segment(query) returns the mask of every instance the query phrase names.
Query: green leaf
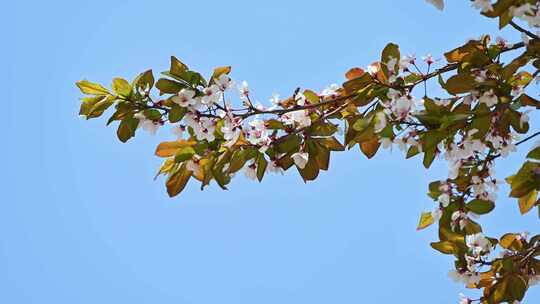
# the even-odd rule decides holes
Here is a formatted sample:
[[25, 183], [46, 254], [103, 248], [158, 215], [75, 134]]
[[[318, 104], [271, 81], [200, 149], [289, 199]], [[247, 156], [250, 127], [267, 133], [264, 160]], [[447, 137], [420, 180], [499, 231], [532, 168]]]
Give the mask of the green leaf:
[[291, 134], [279, 140], [281, 141], [276, 146], [277, 151], [282, 153], [286, 153], [298, 151], [300, 143], [300, 140], [297, 134]]
[[373, 79], [369, 73], [365, 73], [359, 77], [346, 81], [343, 85], [343, 86], [347, 93], [352, 93], [361, 89], [365, 88], [373, 82]]
[[493, 202], [484, 200], [476, 199], [473, 200], [466, 204], [467, 209], [479, 215], [484, 214], [491, 212], [494, 208], [495, 206]]
[[444, 87], [449, 93], [455, 95], [469, 92], [475, 88], [476, 86], [475, 78], [469, 74], [465, 73], [461, 73], [453, 76], [448, 79]]
[[505, 66], [504, 67], [501, 73], [501, 75], [505, 80], [509, 79], [516, 73], [518, 69], [524, 66], [528, 63], [531, 58], [528, 56], [527, 52], [526, 52], [512, 60], [510, 63]]
[[81, 104], [79, 112], [79, 115], [83, 115], [84, 116], [88, 119], [100, 116], [103, 112], [99, 113], [96, 113], [94, 109], [94, 115], [91, 115], [93, 110], [94, 108], [95, 110], [95, 105], [102, 101], [107, 100], [107, 96], [102, 95], [100, 96], [85, 97], [81, 99]]
[[259, 181], [259, 183], [263, 179], [268, 163], [264, 156], [264, 154], [260, 153], [257, 160], [257, 173], [256, 171], [257, 178]]
[[436, 156], [435, 149], [431, 149], [429, 150], [424, 152], [424, 156], [423, 163], [424, 167], [427, 169], [430, 167], [434, 160]]
[[437, 199], [442, 193], [440, 190], [441, 182], [439, 181], [433, 181], [435, 182], [431, 182], [428, 187], [429, 190], [427, 195], [434, 199]]
[[160, 91], [160, 95], [167, 94], [177, 94], [181, 89], [186, 87], [186, 86], [178, 82], [168, 79], [162, 78], [157, 81], [156, 86]]
[[317, 138], [316, 141], [323, 146], [332, 151], [344, 151], [345, 149], [345, 147], [334, 137], [328, 137], [326, 138]]
[[510, 196], [512, 197], [519, 198], [527, 194], [531, 191], [539, 187], [540, 187], [540, 181], [536, 173], [539, 167], [540, 169], [540, 164], [528, 161], [523, 164], [518, 173], [507, 178], [506, 181], [510, 184], [511, 188]]
[[140, 74], [135, 78], [133, 82], [133, 86], [140, 88], [144, 90], [152, 88], [154, 84], [154, 78], [152, 70], [150, 69]]
[[470, 129], [476, 129], [479, 131], [472, 136], [478, 139], [483, 139], [484, 137], [491, 127], [491, 116], [489, 115], [490, 109], [484, 104], [479, 104], [475, 110], [475, 114], [473, 119], [470, 125]]
[[175, 56], [171, 56], [170, 70], [169, 68], [169, 70], [172, 75], [181, 76], [184, 72], [188, 70], [188, 67], [177, 58]]
[[310, 135], [313, 136], [328, 136], [333, 135], [337, 130], [337, 128], [334, 124], [330, 123], [324, 123], [320, 122], [315, 124], [310, 127]]
[[175, 162], [182, 162], [187, 160], [192, 159], [193, 155], [195, 155], [195, 151], [193, 147], [189, 146], [185, 146], [185, 147], [180, 148], [176, 153], [174, 158]]
[[161, 112], [156, 109], [147, 109], [143, 111], [145, 117], [150, 120], [157, 120], [161, 118]]
[[231, 157], [231, 160], [229, 168], [229, 173], [233, 173], [243, 168], [245, 163], [257, 155], [257, 150], [253, 149], [245, 149], [241, 150], [236, 150]]
[[[383, 73], [388, 77], [389, 75], [389, 71], [395, 72], [397, 70], [399, 66], [400, 56], [400, 52], [398, 44], [390, 43], [385, 46], [385, 47], [382, 52], [381, 58], [382, 66]], [[387, 66], [387, 64], [392, 58], [396, 59], [395, 62], [394, 66]]]
[[369, 118], [360, 118], [356, 120], [353, 125], [353, 129], [359, 132], [361, 132], [368, 128], [370, 125], [371, 119]]
[[169, 115], [168, 118], [171, 123], [175, 123], [181, 120], [183, 120], [182, 119], [187, 111], [186, 108], [180, 106], [176, 104], [172, 105], [168, 115]]
[[270, 119], [266, 121], [265, 120], [265, 124], [266, 128], [271, 129], [284, 129], [285, 127], [283, 123], [283, 122], [280, 121], [275, 119]]
[[306, 98], [311, 104], [315, 104], [319, 103], [320, 99], [320, 98], [317, 93], [316, 93], [311, 90], [304, 90], [303, 94]]
[[413, 157], [419, 154], [419, 151], [418, 146], [410, 146], [408, 150], [406, 155], [406, 159], [412, 158]]
[[92, 95], [109, 95], [110, 93], [108, 90], [99, 84], [90, 82], [86, 80], [83, 80], [76, 83], [82, 93]]
[[135, 132], [139, 123], [139, 120], [135, 118], [131, 117], [126, 117], [128, 118], [125, 118], [121, 121], [117, 130], [117, 135], [119, 139], [122, 143], [127, 141], [134, 136], [135, 136]]
[[330, 151], [326, 148], [323, 146], [319, 144], [315, 144], [316, 149], [315, 158], [318, 168], [322, 170], [328, 170], [329, 166], [330, 156]]
[[540, 160], [540, 147], [536, 147], [527, 154], [527, 158], [533, 159]]
[[307, 162], [306, 166], [302, 169], [298, 167], [297, 168], [300, 174], [305, 182], [308, 181], [315, 180], [317, 177], [319, 172], [319, 168], [316, 161], [315, 157], [310, 153], [308, 162]]
[[525, 214], [531, 210], [534, 206], [536, 202], [538, 193], [537, 190], [532, 190], [532, 191], [518, 199], [518, 203], [521, 214]]
[[108, 125], [114, 121], [121, 120], [130, 115], [132, 116], [133, 114], [133, 107], [129, 104], [124, 102], [122, 103], [118, 103], [116, 107], [116, 110], [110, 118], [108, 119], [107, 124]]
[[510, 295], [510, 300], [514, 300], [521, 301], [523, 298], [528, 288], [528, 279], [524, 279], [521, 275], [512, 275], [508, 277], [508, 284], [507, 291]]

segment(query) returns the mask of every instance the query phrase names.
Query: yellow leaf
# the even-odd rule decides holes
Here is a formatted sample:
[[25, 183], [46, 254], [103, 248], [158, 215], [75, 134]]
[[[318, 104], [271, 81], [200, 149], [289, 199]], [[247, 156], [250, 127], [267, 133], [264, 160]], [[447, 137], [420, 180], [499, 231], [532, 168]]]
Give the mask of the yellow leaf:
[[430, 244], [432, 247], [442, 253], [447, 254], [454, 254], [456, 250], [456, 246], [451, 242], [447, 241], [441, 241], [439, 242], [434, 242]]
[[164, 161], [159, 170], [154, 178], [155, 180], [159, 175], [170, 172], [174, 167], [175, 164], [174, 159], [175, 158], [169, 158]]
[[192, 146], [197, 142], [193, 141], [183, 140], [178, 140], [180, 141], [176, 141], [164, 142], [160, 143], [156, 149], [155, 154], [156, 156], [163, 157], [170, 157], [174, 155], [182, 148], [188, 146]]
[[506, 291], [508, 284], [508, 280], [506, 277], [502, 279], [492, 287], [493, 291], [490, 296], [489, 300], [491, 300], [490, 304], [491, 303], [498, 303], [502, 302], [505, 298]]
[[417, 225], [417, 230], [420, 230], [425, 228], [429, 226], [434, 223], [434, 219], [431, 213], [432, 212], [423, 212], [421, 215], [418, 226]]
[[501, 237], [499, 244], [504, 248], [506, 249], [517, 250], [521, 250], [523, 246], [523, 245], [518, 234], [511, 233], [507, 233]]
[[132, 88], [130, 84], [125, 79], [119, 78], [114, 78], [112, 82], [112, 87], [113, 91], [119, 95], [127, 97], [131, 94]]
[[209, 163], [209, 160], [207, 159], [200, 159], [198, 162], [198, 169], [197, 171], [192, 173], [193, 175], [193, 177], [202, 182], [205, 180], [205, 170]]
[[534, 190], [523, 196], [518, 199], [519, 207], [521, 214], [525, 214], [533, 208], [537, 199], [537, 194], [538, 194], [536, 190]]
[[231, 66], [221, 66], [223, 67], [218, 67], [214, 69], [212, 77], [212, 79], [216, 79], [218, 78], [223, 74], [229, 74], [231, 70]]
[[95, 95], [106, 95], [110, 94], [108, 90], [104, 87], [99, 84], [90, 82], [91, 81], [83, 80], [76, 83], [77, 87], [78, 86], [82, 93], [86, 94]]

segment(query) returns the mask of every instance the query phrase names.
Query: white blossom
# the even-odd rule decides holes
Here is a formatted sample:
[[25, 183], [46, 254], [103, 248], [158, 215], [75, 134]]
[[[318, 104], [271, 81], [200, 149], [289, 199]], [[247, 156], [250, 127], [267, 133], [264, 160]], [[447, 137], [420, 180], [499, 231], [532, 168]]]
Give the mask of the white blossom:
[[530, 37], [525, 33], [521, 33], [521, 38], [523, 43], [527, 46], [528, 46], [530, 41]]
[[230, 147], [232, 146], [236, 143], [240, 136], [242, 132], [241, 121], [239, 118], [231, 118], [230, 116], [226, 116], [224, 120], [224, 124], [221, 129], [223, 135], [226, 142], [223, 146]]
[[469, 247], [474, 255], [479, 255], [483, 252], [487, 252], [491, 251], [492, 245], [490, 241], [485, 237], [483, 233], [480, 233], [482, 232], [470, 235], [466, 235], [465, 239], [467, 247]]
[[394, 139], [394, 143], [398, 145], [398, 148], [402, 151], [406, 151], [407, 149], [407, 145], [403, 138], [404, 137], [397, 137]]
[[434, 57], [430, 54], [426, 54], [428, 55], [422, 57], [422, 59], [426, 64], [430, 65], [434, 63], [436, 61], [432, 58]]
[[439, 195], [437, 199], [440, 204], [444, 207], [448, 207], [448, 206], [450, 202], [450, 195], [447, 193], [441, 193], [443, 194]]
[[204, 95], [201, 99], [201, 102], [206, 105], [209, 106], [213, 105], [215, 102], [219, 101], [222, 95], [222, 93], [217, 85], [211, 85], [211, 86], [204, 88], [202, 91]]
[[367, 67], [367, 72], [373, 76], [379, 71], [379, 69], [377, 65], [373, 64]]
[[491, 88], [489, 91], [484, 92], [484, 94], [479, 98], [479, 102], [482, 103], [486, 104], [489, 107], [493, 106], [498, 103], [498, 98], [497, 96]]
[[524, 124], [529, 122], [529, 118], [528, 113], [530, 113], [532, 110], [529, 109], [524, 112], [520, 113], [520, 119], [519, 124], [520, 122], [520, 127], [523, 128]]
[[440, 208], [438, 208], [434, 209], [431, 213], [432, 217], [436, 223], [437, 222], [438, 222], [442, 216], [443, 212], [444, 211]]
[[301, 169], [304, 169], [309, 159], [309, 154], [304, 152], [297, 152], [291, 155], [292, 158], [297, 167]]
[[249, 123], [249, 127], [250, 126], [247, 130], [247, 139], [251, 144], [256, 145], [263, 145], [269, 143], [269, 137], [268, 139], [269, 134], [267, 129], [263, 120], [255, 119]]
[[238, 89], [239, 89], [240, 96], [241, 98], [246, 97], [249, 95], [249, 86], [247, 82], [245, 81], [243, 81], [239, 87]]
[[197, 100], [195, 98], [194, 100], [195, 92], [195, 91], [188, 89], [182, 89], [178, 94], [178, 95], [172, 97], [171, 100], [182, 107], [187, 107], [192, 106], [197, 104]]
[[255, 180], [257, 179], [257, 167], [255, 163], [256, 162], [252, 162], [244, 168], [244, 175], [250, 179]]
[[472, 300], [461, 293], [459, 294], [460, 298], [459, 304], [468, 304], [472, 303]]
[[230, 87], [234, 86], [234, 81], [226, 74], [222, 74], [216, 79], [214, 79], [215, 83], [220, 90], [223, 91], [224, 91], [230, 88]]
[[148, 119], [146, 117], [142, 112], [137, 112], [133, 117], [139, 120], [139, 122], [137, 126], [137, 128], [141, 128], [146, 131], [152, 135], [155, 135], [160, 125], [158, 123]]
[[311, 119], [307, 110], [296, 110], [298, 111], [294, 111], [281, 115], [281, 119], [285, 124], [292, 125], [296, 125], [297, 128], [301, 128], [310, 126], [311, 124]]
[[386, 127], [387, 123], [386, 115], [382, 112], [378, 112], [375, 117], [374, 131], [377, 133], [381, 132], [385, 127]]
[[392, 147], [392, 140], [390, 138], [386, 137], [381, 137], [379, 140], [379, 144], [380, 142], [383, 148], [383, 149], [387, 149]]
[[516, 85], [512, 87], [511, 94], [513, 97], [517, 97], [524, 93], [524, 86], [520, 85]]
[[524, 4], [517, 7], [515, 6], [510, 7], [509, 11], [514, 17], [523, 18], [534, 15], [534, 10], [535, 6], [534, 6], [529, 3]]
[[331, 84], [331, 85], [323, 90], [322, 91], [319, 95], [326, 99], [327, 98], [334, 98], [338, 96], [337, 90], [338, 91], [340, 87], [336, 84]]
[[199, 163], [199, 159], [197, 156], [193, 156], [195, 157], [187, 162], [186, 169], [194, 173], [198, 172], [200, 168]]
[[269, 172], [283, 174], [284, 171], [283, 168], [281, 168], [276, 160], [271, 160], [273, 161], [268, 162], [267, 169]]
[[185, 128], [184, 126], [180, 125], [176, 125], [172, 127], [171, 130], [174, 135], [176, 135], [177, 139], [180, 140], [184, 138]]
[[454, 270], [448, 273], [448, 276], [455, 282], [460, 282], [466, 285], [473, 284], [477, 284], [480, 280], [480, 276], [478, 273], [474, 272], [463, 271], [459, 272]]
[[472, 6], [477, 9], [480, 9], [481, 11], [481, 12], [485, 13], [493, 10], [493, 7], [490, 1], [491, 0], [475, 0], [472, 2]]
[[512, 143], [504, 143], [500, 150], [500, 153], [502, 157], [506, 157], [512, 152], [516, 152], [517, 150], [516, 145]]

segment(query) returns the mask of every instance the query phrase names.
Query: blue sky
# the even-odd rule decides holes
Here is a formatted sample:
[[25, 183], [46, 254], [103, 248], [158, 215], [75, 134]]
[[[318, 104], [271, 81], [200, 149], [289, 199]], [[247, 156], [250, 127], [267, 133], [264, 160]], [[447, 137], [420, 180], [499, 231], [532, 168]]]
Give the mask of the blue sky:
[[[166, 127], [155, 138], [142, 133], [125, 145], [117, 141], [114, 128], [105, 128], [105, 120], [83, 121], [77, 115], [80, 95], [73, 82], [85, 78], [108, 85], [114, 76], [131, 78], [150, 67], [158, 72], [166, 69], [171, 54], [207, 75], [214, 66], [233, 65], [233, 78], [249, 81], [253, 94], [265, 103], [274, 91], [287, 96], [298, 86], [320, 89], [333, 82], [341, 82], [348, 67], [365, 66], [376, 60], [387, 41], [400, 44], [403, 53], [432, 53], [440, 59], [442, 52], [482, 33], [497, 33], [497, 23], [480, 17], [465, 1], [451, 1], [443, 13], [420, 1], [204, 1], [15, 1], [8, 4], [2, 26], [10, 30], [1, 52], [8, 74], [4, 116], [9, 126], [2, 153], [6, 170], [0, 216], [0, 302], [5, 303], [376, 303], [457, 303], [459, 291], [474, 295], [446, 277], [453, 258], [437, 254], [428, 244], [436, 239], [436, 229], [415, 232], [419, 214], [435, 205], [425, 194], [428, 182], [446, 177], [446, 165], [439, 160], [429, 172], [423, 169], [420, 158], [404, 161], [400, 152], [381, 153], [369, 162], [357, 149], [333, 156], [330, 170], [306, 186], [293, 169], [284, 176], [267, 175], [261, 185], [238, 176], [226, 192], [213, 185], [202, 193], [196, 184], [190, 184], [180, 197], [168, 199], [162, 180], [152, 181], [161, 160], [152, 155], [159, 141], [173, 138]], [[536, 214], [520, 216], [515, 201], [506, 198], [505, 188], [494, 212], [481, 221], [489, 235], [495, 236], [510, 230], [540, 233]], [[496, 169], [502, 178], [517, 169], [524, 156], [522, 151], [503, 161]], [[525, 303], [540, 302], [540, 288], [529, 291]], [[510, 31], [505, 37], [518, 40]], [[533, 117], [533, 130], [538, 117]]]

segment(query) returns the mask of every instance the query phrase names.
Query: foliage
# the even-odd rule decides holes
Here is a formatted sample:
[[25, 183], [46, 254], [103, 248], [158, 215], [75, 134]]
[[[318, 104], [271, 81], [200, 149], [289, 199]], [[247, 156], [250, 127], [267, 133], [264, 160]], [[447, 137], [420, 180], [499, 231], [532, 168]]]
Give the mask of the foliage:
[[[419, 230], [438, 222], [439, 241], [430, 244], [435, 250], [455, 257], [455, 269], [449, 275], [469, 287], [483, 290], [483, 295], [477, 299], [462, 298], [462, 303], [514, 303], [522, 300], [528, 288], [540, 280], [540, 234], [532, 237], [522, 233], [508, 233], [498, 238], [486, 237], [476, 219], [496, 208], [496, 191], [501, 181], [494, 177], [494, 162], [505, 157], [523, 143], [540, 134], [529, 132], [528, 112], [540, 108], [540, 101], [527, 94], [527, 87], [536, 82], [540, 69], [540, 38], [515, 22], [523, 22], [530, 28], [538, 28], [540, 24], [539, 0], [500, 0], [494, 3], [487, 0], [475, 0], [471, 3], [486, 17], [498, 20], [500, 29], [509, 26], [519, 31], [524, 39], [512, 44], [499, 37], [494, 42], [488, 35], [469, 41], [444, 54], [446, 64], [441, 64], [428, 55], [421, 62], [412, 56], [402, 56], [398, 45], [390, 43], [383, 49], [380, 60], [364, 68], [352, 68], [345, 75], [346, 80], [341, 86], [333, 85], [319, 93], [308, 89], [296, 89], [289, 98], [273, 97], [271, 108], [253, 103], [246, 81], [238, 86], [241, 105], [233, 106], [225, 96], [235, 85], [230, 76], [231, 66], [218, 67], [208, 79], [172, 56], [170, 68], [156, 81], [151, 70], [141, 73], [131, 82], [121, 78], [112, 79], [112, 90], [85, 80], [76, 83], [84, 95], [79, 114], [89, 119], [99, 117], [109, 108], [115, 108], [107, 124], [118, 121], [117, 136], [123, 142], [130, 140], [142, 128], [153, 133], [162, 125], [169, 122], [179, 139], [158, 144], [155, 154], [165, 159], [157, 174], [167, 176], [166, 189], [171, 197], [179, 194], [191, 180], [198, 180], [204, 189], [212, 181], [225, 190], [235, 173], [242, 169], [249, 178], [262, 181], [267, 172], [280, 173], [295, 166], [305, 182], [315, 180], [321, 170], [328, 170], [331, 153], [358, 147], [367, 158], [372, 158], [380, 148], [399, 147], [408, 158], [420, 156], [428, 169], [439, 155], [449, 163], [448, 178], [428, 184], [428, 196], [438, 204], [434, 210], [422, 213], [418, 226]], [[521, 214], [535, 210], [540, 214], [540, 146], [528, 152], [526, 160], [515, 174], [506, 178]], [[448, 95], [443, 97], [428, 96], [426, 82], [435, 80]], [[412, 94], [417, 87], [423, 87], [420, 100]], [[441, 10], [445, 4], [440, 0], [429, 0]], [[152, 98], [150, 92], [158, 89], [160, 98]], [[501, 250], [498, 256], [494, 255], [497, 245]], [[520, 141], [516, 140], [519, 134], [527, 136]], [[340, 141], [341, 128], [345, 132]]]

